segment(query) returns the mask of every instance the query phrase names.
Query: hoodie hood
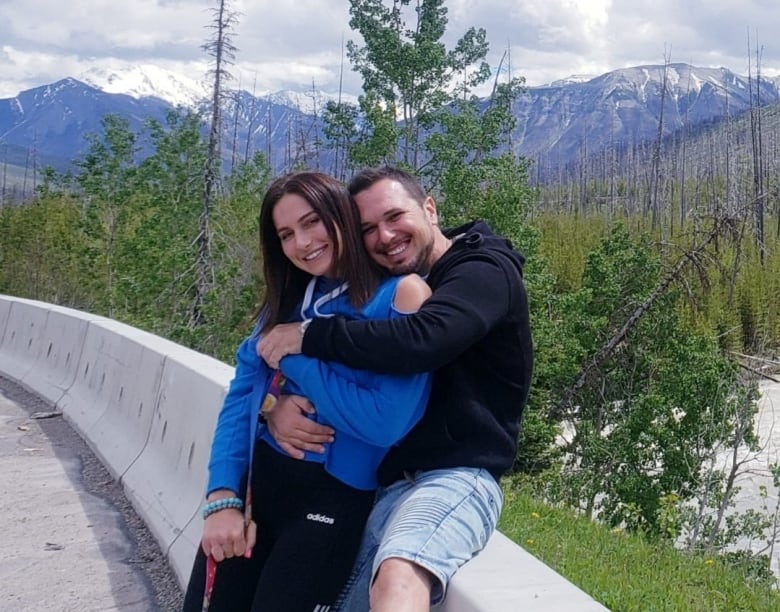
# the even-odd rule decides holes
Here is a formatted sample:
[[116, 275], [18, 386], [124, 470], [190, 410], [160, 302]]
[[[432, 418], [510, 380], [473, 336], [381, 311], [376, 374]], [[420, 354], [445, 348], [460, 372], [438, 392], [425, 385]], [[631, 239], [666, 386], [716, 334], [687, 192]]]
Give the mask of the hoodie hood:
[[446, 237], [466, 247], [464, 251], [480, 249], [485, 249], [484, 253], [494, 255], [514, 266], [522, 277], [525, 257], [513, 247], [511, 241], [495, 234], [485, 221], [477, 220], [443, 231]]

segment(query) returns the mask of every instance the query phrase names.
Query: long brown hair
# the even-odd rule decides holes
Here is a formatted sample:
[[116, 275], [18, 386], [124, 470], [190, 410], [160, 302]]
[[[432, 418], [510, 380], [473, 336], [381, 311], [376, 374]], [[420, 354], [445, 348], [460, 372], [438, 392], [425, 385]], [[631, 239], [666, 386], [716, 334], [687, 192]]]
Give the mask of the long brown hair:
[[304, 198], [320, 218], [334, 247], [334, 276], [349, 283], [349, 300], [358, 309], [372, 295], [383, 273], [370, 257], [363, 244], [360, 217], [356, 204], [344, 186], [334, 178], [322, 173], [306, 171], [288, 174], [277, 179], [270, 185], [264, 197], [260, 212], [260, 247], [263, 258], [263, 268], [265, 280], [265, 294], [257, 315], [263, 331], [290, 318], [296, 305], [302, 300], [306, 286], [312, 276], [296, 267], [285, 255], [271, 215], [275, 206], [284, 195], [294, 194]]

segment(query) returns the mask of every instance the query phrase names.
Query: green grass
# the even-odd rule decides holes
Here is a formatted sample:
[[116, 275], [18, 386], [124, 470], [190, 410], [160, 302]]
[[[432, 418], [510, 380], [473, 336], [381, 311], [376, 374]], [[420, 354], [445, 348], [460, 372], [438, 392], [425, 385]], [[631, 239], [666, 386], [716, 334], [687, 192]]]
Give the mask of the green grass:
[[651, 543], [642, 537], [607, 528], [563, 509], [552, 507], [505, 485], [506, 500], [499, 528], [503, 533], [614, 612], [685, 611], [729, 612], [734, 611], [780, 612], [780, 593], [768, 586], [755, 583], [738, 570], [728, 566], [716, 558], [706, 558], [685, 554], [668, 545]]

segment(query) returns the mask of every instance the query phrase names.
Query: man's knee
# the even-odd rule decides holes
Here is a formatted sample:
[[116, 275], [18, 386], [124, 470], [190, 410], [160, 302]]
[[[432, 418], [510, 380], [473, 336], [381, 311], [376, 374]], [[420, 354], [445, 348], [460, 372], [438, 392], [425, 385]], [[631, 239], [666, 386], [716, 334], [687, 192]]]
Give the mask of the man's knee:
[[388, 558], [380, 564], [370, 592], [371, 610], [379, 612], [386, 610], [429, 610], [431, 591], [434, 579], [430, 572], [416, 564], [405, 559], [397, 558]]

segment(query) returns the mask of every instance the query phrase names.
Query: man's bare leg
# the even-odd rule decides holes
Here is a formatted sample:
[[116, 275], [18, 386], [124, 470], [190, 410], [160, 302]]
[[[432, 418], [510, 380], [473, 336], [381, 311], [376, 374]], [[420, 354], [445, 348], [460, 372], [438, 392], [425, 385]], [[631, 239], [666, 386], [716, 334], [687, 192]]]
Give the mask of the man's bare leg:
[[430, 608], [430, 600], [433, 578], [428, 571], [405, 559], [397, 558], [389, 558], [381, 563], [370, 592], [371, 612], [428, 612]]

